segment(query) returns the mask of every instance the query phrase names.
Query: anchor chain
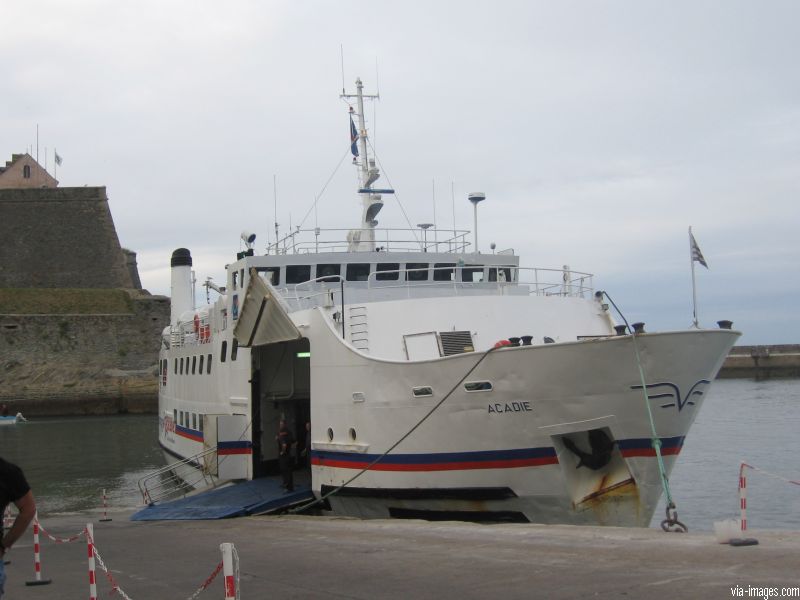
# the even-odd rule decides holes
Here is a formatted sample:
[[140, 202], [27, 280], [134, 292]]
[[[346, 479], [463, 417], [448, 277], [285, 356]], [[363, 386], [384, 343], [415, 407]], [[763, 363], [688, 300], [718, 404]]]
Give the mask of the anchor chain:
[[666, 517], [660, 524], [663, 531], [667, 532], [688, 533], [688, 527], [678, 519], [678, 516], [675, 504], [671, 502], [666, 506]]

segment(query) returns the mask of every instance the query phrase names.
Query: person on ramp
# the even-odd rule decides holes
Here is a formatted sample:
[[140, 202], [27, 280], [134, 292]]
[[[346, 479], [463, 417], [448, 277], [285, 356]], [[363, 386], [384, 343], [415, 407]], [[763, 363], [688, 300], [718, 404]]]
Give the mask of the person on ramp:
[[279, 466], [283, 482], [282, 485], [288, 492], [294, 491], [293, 478], [293, 464], [292, 449], [295, 444], [295, 440], [291, 431], [287, 426], [286, 421], [282, 419], [280, 422], [279, 431], [276, 439], [278, 444]]

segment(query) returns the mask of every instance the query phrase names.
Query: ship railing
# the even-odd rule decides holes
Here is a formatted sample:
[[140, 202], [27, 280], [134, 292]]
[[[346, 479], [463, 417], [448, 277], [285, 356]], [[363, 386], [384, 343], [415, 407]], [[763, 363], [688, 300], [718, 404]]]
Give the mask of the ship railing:
[[219, 483], [216, 478], [212, 477], [207, 468], [207, 460], [217, 453], [217, 447], [212, 447], [202, 452], [160, 468], [139, 479], [138, 486], [144, 504], [152, 504], [160, 500], [182, 496], [199, 489], [214, 487]]
[[[336, 294], [345, 299], [348, 284], [356, 284], [370, 295], [378, 290], [395, 289], [405, 289], [409, 298], [414, 295], [413, 290], [426, 289], [446, 289], [457, 295], [489, 294], [493, 295], [520, 294], [535, 296], [593, 297], [593, 274], [572, 271], [567, 267], [560, 269], [519, 267], [514, 265], [494, 265], [484, 266], [456, 265], [444, 267], [409, 268], [371, 272], [364, 282], [348, 282], [340, 275], [329, 275], [320, 277], [295, 285], [291, 290], [284, 288], [284, 299], [294, 302], [299, 310], [326, 303], [332, 305]], [[474, 277], [473, 281], [464, 280], [465, 277]], [[430, 271], [432, 279], [428, 279]]]
[[313, 229], [298, 229], [284, 236], [274, 243], [267, 245], [267, 255], [305, 254], [327, 252], [352, 252], [356, 248], [374, 244], [376, 251], [407, 252], [464, 253], [471, 244], [467, 239], [470, 232], [465, 230], [447, 229], [382, 228], [370, 229], [332, 229], [317, 228]]

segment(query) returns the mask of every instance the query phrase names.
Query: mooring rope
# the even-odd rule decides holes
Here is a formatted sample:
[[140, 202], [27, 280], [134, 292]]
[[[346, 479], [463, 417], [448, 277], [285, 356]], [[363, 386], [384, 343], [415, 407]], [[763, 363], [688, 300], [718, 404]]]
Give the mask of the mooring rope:
[[627, 320], [607, 292], [603, 291], [601, 293], [607, 298], [622, 319], [631, 337], [636, 362], [641, 382], [641, 386], [650, 426], [651, 434], [651, 443], [656, 455], [660, 477], [666, 500], [666, 518], [660, 522], [662, 529], [667, 532], [688, 532], [688, 527], [678, 520], [677, 510], [671, 492], [661, 451], [662, 442], [657, 433], [646, 387], [646, 381], [637, 344], [637, 334], [631, 328]]

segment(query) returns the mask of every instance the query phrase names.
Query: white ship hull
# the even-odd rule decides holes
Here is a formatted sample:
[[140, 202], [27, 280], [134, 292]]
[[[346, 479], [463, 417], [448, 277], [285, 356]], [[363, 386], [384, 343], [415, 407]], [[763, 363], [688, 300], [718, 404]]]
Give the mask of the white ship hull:
[[[357, 516], [423, 516], [428, 518], [507, 519], [549, 523], [583, 523], [648, 526], [662, 489], [631, 336], [503, 349], [490, 353], [467, 380], [493, 382], [491, 392], [467, 392], [461, 386], [402, 443], [329, 500], [337, 512]], [[330, 424], [335, 440], [316, 443], [313, 457], [314, 488], [319, 494], [340, 486], [370, 464], [418, 423], [481, 357], [464, 355], [414, 365], [376, 361], [352, 351], [343, 353], [333, 331], [326, 341], [317, 340], [312, 357], [312, 385], [325, 389], [322, 402], [312, 405], [312, 423]], [[708, 387], [738, 333], [712, 330], [642, 335], [636, 339], [650, 384], [651, 409], [669, 474]], [[565, 434], [585, 444], [586, 431], [603, 428], [616, 443], [611, 462], [603, 469], [576, 468], [579, 459], [560, 442]], [[440, 382], [431, 398], [413, 398], [408, 391], [424, 382]], [[365, 401], [353, 403], [354, 381], [375, 381], [375, 386], [361, 386]]]

